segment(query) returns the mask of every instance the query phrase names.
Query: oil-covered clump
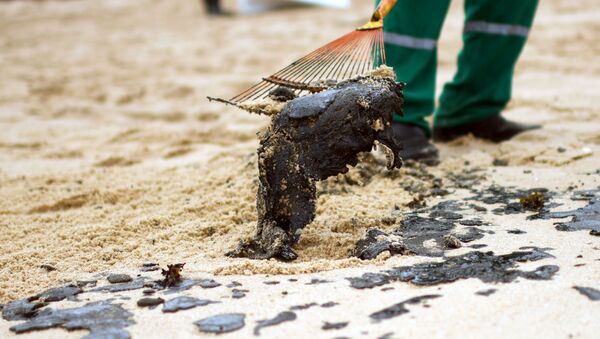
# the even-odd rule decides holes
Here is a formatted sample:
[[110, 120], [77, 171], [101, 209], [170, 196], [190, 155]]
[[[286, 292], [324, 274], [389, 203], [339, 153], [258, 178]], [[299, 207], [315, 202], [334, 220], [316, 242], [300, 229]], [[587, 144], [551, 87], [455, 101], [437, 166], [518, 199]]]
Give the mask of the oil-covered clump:
[[402, 164], [399, 154], [402, 145], [393, 137], [390, 127], [393, 112], [403, 114], [403, 84], [395, 82], [392, 78], [376, 76], [366, 76], [348, 80], [322, 92], [289, 100], [281, 111], [272, 116], [271, 124], [265, 132], [260, 135], [260, 146], [258, 150], [259, 185], [257, 197], [258, 222], [255, 236], [251, 241], [241, 244], [227, 255], [259, 259], [276, 258], [283, 260], [294, 260], [297, 256], [290, 247], [299, 240], [302, 229], [315, 218], [316, 182], [348, 171], [348, 165], [354, 166], [358, 163], [357, 154], [372, 150], [376, 142], [388, 149], [388, 168], [399, 168]]

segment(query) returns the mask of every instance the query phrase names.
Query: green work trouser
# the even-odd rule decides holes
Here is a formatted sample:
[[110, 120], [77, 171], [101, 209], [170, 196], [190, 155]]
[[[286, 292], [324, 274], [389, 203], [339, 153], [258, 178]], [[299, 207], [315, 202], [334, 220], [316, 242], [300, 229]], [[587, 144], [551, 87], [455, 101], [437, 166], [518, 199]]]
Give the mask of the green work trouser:
[[[463, 47], [458, 58], [458, 69], [452, 81], [445, 85], [434, 115], [434, 125], [440, 127], [452, 127], [464, 124], [477, 122], [500, 113], [510, 99], [514, 66], [524, 46], [537, 6], [537, 0], [465, 0], [465, 20], [463, 34]], [[435, 86], [437, 59], [437, 40], [451, 0], [398, 0], [397, 4], [384, 20], [384, 36], [387, 64], [394, 68], [399, 81], [407, 82], [404, 93], [405, 97], [405, 116], [395, 115], [394, 121], [421, 126], [430, 135], [430, 128], [425, 118], [434, 112]]]

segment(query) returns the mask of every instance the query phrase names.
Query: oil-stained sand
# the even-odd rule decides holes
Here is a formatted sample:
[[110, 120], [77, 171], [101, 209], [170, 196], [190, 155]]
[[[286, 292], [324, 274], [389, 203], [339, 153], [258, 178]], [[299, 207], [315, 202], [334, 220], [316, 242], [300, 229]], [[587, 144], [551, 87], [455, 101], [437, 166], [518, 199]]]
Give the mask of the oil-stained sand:
[[[247, 313], [246, 325], [230, 336], [251, 336], [257, 320], [270, 319], [296, 305], [339, 303], [330, 309], [316, 306], [297, 312], [299, 319], [264, 329], [262, 336], [297, 334], [358, 337], [366, 330], [371, 338], [395, 332], [391, 337], [460, 336], [516, 337], [585, 337], [599, 332], [592, 301], [572, 287], [598, 288], [599, 243], [587, 230], [568, 232], [555, 230], [556, 223], [572, 219], [526, 220], [532, 212], [511, 214], [491, 212], [504, 205], [488, 205], [478, 201], [467, 202], [484, 209], [481, 215], [455, 211], [463, 216], [455, 225], [495, 232], [444, 254], [450, 258], [476, 250], [504, 256], [528, 245], [551, 249], [552, 257], [533, 263], [519, 263], [517, 269], [527, 273], [542, 265], [559, 265], [559, 271], [548, 282], [518, 278], [513, 283], [492, 285], [473, 278], [416, 290], [411, 284], [396, 282], [376, 289], [354, 290], [344, 278], [399, 267], [446, 260], [442, 257], [398, 256], [367, 261], [351, 257], [356, 244], [371, 227], [392, 233], [413, 209], [472, 196], [471, 187], [545, 188], [556, 194], [550, 200], [563, 205], [551, 208], [551, 212], [574, 211], [590, 203], [571, 200], [572, 192], [599, 187], [600, 106], [597, 99], [600, 67], [596, 62], [598, 39], [598, 9], [594, 0], [541, 2], [529, 42], [515, 71], [513, 100], [505, 112], [509, 119], [544, 124], [544, 128], [496, 146], [466, 137], [441, 147], [442, 165], [429, 171], [442, 185], [412, 167], [388, 173], [382, 165], [370, 166], [364, 161], [346, 176], [326, 180], [317, 186], [317, 217], [306, 229], [295, 249], [300, 257], [292, 264], [224, 258], [223, 254], [252, 235], [256, 224], [257, 159], [258, 133], [270, 119], [205, 101], [205, 95], [229, 97], [298, 57], [362, 23], [372, 8], [372, 1], [357, 1], [350, 10], [303, 9], [213, 21], [200, 16], [197, 1], [16, 1], [0, 2], [0, 128], [0, 304], [34, 295], [46, 289], [95, 280], [98, 287], [106, 286], [108, 273], [143, 274], [150, 281], [162, 279], [159, 271], [139, 272], [143, 263], [171, 264], [185, 262], [184, 279], [212, 279], [223, 285], [207, 289], [195, 285], [181, 293], [219, 303], [168, 314], [135, 306], [146, 287], [119, 292], [114, 301], [135, 315], [135, 324], [125, 329], [135, 337], [200, 334], [194, 322], [218, 314]], [[451, 77], [461, 42], [462, 2], [453, 2], [438, 48], [440, 61], [438, 86]], [[374, 324], [368, 315], [416, 296], [442, 294], [428, 302], [429, 307], [407, 305], [410, 313]], [[27, 334], [40, 337], [81, 337], [88, 332], [53, 329]], [[86, 305], [66, 299], [45, 307], [66, 309]], [[240, 282], [246, 296], [235, 300], [227, 283]], [[8, 328], [19, 323], [0, 320], [0, 337], [12, 336]], [[322, 331], [323, 321], [349, 324], [340, 330]], [[491, 288], [498, 290], [486, 298], [474, 293]], [[98, 292], [92, 298], [111, 298], [112, 292]], [[505, 232], [516, 228], [528, 233], [518, 235]], [[167, 323], [157, 321], [157, 315], [169, 316]], [[330, 281], [322, 284], [308, 284], [314, 279]], [[166, 300], [178, 296], [154, 293]], [[274, 280], [281, 282], [275, 286], [262, 283]]]

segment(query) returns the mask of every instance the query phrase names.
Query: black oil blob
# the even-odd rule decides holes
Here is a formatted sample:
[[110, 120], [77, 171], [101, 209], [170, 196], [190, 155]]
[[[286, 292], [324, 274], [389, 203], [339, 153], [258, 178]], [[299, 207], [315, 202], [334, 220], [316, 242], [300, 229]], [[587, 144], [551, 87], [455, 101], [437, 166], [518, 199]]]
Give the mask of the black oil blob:
[[76, 285], [67, 285], [67, 286], [49, 289], [35, 296], [34, 298], [38, 299], [43, 302], [55, 302], [60, 301], [66, 298], [70, 300], [74, 300], [74, 297], [78, 294], [82, 293], [84, 291]]
[[261, 259], [275, 258], [287, 261], [296, 259], [297, 255], [291, 248], [299, 240], [302, 229], [314, 219], [316, 211], [316, 182], [348, 171], [348, 165], [357, 166], [359, 153], [371, 151], [376, 141], [391, 150], [389, 168], [399, 168], [402, 162], [399, 156], [401, 145], [389, 127], [394, 112], [401, 114], [403, 106], [403, 85], [386, 78], [360, 78], [343, 82], [328, 90], [289, 101], [283, 110], [274, 116], [269, 127], [260, 137], [260, 146], [258, 150], [259, 186], [257, 197], [258, 222], [255, 237], [251, 242], [241, 244], [228, 256]]
[[600, 301], [600, 290], [589, 287], [585, 287], [575, 286], [573, 288], [583, 295], [589, 298], [590, 300], [595, 301]]
[[442, 295], [424, 295], [422, 296], [414, 297], [386, 308], [377, 312], [371, 314], [369, 317], [377, 321], [385, 320], [396, 317], [409, 312], [405, 305], [416, 305], [428, 300], [438, 298]]
[[294, 312], [285, 311], [280, 313], [275, 317], [271, 319], [261, 320], [258, 321], [254, 329], [254, 335], [259, 336], [260, 334], [260, 330], [263, 328], [277, 325], [282, 323], [291, 321], [296, 320], [297, 316]]
[[229, 313], [225, 314], [221, 314], [202, 319], [198, 321], [194, 322], [201, 332], [210, 333], [215, 333], [217, 334], [230, 332], [238, 330], [245, 326], [245, 314], [239, 313]]
[[163, 303], [164, 303], [164, 299], [157, 297], [146, 297], [139, 299], [137, 302], [138, 307], [146, 307], [153, 308]]
[[334, 323], [324, 322], [324, 323], [321, 328], [324, 330], [336, 330], [344, 328], [350, 323], [348, 322], [340, 322]]
[[[174, 285], [168, 288], [161, 293], [166, 294], [172, 294], [181, 292], [189, 289], [195, 286], [199, 286], [203, 288], [213, 288], [221, 286], [221, 284], [212, 279], [200, 279], [198, 280], [194, 279], [185, 279], [178, 282]], [[159, 289], [163, 287], [160, 285]]]
[[304, 285], [315, 285], [319, 284], [330, 283], [331, 281], [326, 280], [318, 278], [314, 278], [309, 282]]
[[110, 292], [112, 293], [132, 290], [144, 288], [145, 278], [137, 278], [130, 282], [126, 283], [116, 283], [104, 286], [99, 287], [89, 291], [91, 292]]
[[79, 308], [61, 309], [57, 310], [53, 309], [45, 309], [36, 316], [24, 323], [11, 327], [10, 330], [16, 333], [22, 333], [59, 327], [69, 330], [88, 329], [90, 332], [86, 338], [129, 338], [130, 336], [125, 328], [135, 323], [133, 320], [133, 314], [124, 309], [121, 305], [112, 304], [106, 301], [87, 304]]
[[559, 212], [550, 212], [542, 213], [536, 217], [544, 219], [561, 218], [572, 217], [570, 221], [556, 224], [556, 229], [560, 231], [569, 231], [590, 230], [590, 235], [600, 236], [600, 197], [597, 196], [590, 199], [588, 205], [574, 210]]
[[219, 303], [214, 301], [194, 298], [195, 297], [184, 296], [180, 296], [169, 300], [164, 303], [162, 310], [162, 312], [166, 313], [170, 313], [193, 308], [200, 306], [205, 306], [214, 303]]
[[48, 303], [36, 301], [35, 299], [30, 298], [28, 299], [23, 299], [10, 302], [4, 305], [2, 309], [2, 316], [4, 320], [10, 321], [25, 320], [33, 317], [38, 314], [39, 309], [43, 307], [48, 305]]
[[[388, 251], [392, 254], [414, 254], [424, 256], [443, 256], [446, 250], [460, 247], [458, 243], [448, 248], [448, 237], [466, 243], [483, 238], [485, 232], [475, 227], [468, 227], [457, 232], [455, 221], [463, 216], [456, 211], [468, 211], [471, 207], [454, 199], [438, 203], [429, 209], [423, 209], [406, 215], [400, 223], [399, 227], [389, 235], [382, 231], [375, 229], [368, 230], [365, 238], [358, 241], [353, 254], [362, 259], [372, 259], [383, 252]], [[429, 217], [424, 217], [419, 214], [429, 211]], [[470, 224], [483, 225], [482, 221], [478, 220]], [[435, 244], [427, 247], [425, 244]]]
[[232, 289], [232, 298], [237, 299], [239, 299], [245, 297], [247, 292], [249, 292], [249, 290], [243, 289]]
[[328, 302], [321, 304], [321, 307], [325, 308], [329, 308], [333, 307], [337, 305], [339, 305], [339, 303], [333, 302]]
[[544, 249], [534, 248], [528, 251], [519, 251], [504, 255], [497, 256], [490, 252], [483, 252], [475, 251], [462, 255], [448, 258], [441, 262], [433, 262], [404, 267], [398, 267], [378, 273], [365, 273], [360, 277], [346, 278], [351, 282], [351, 287], [361, 289], [384, 285], [394, 281], [401, 281], [408, 282], [418, 285], [429, 285], [452, 282], [460, 279], [477, 278], [484, 282], [495, 282], [508, 283], [519, 277], [532, 280], [549, 280], [559, 270], [558, 266], [551, 265], [541, 266], [530, 272], [514, 269], [517, 262], [534, 261], [552, 257]]
[[133, 280], [129, 275], [125, 274], [110, 274], [107, 278], [108, 281], [112, 284], [121, 283], [125, 283], [130, 282]]
[[[553, 195], [547, 188], [535, 188], [527, 190], [520, 189], [513, 187], [506, 187], [494, 185], [481, 189], [470, 187], [474, 196], [465, 199], [468, 200], [474, 200], [482, 202], [486, 204], [500, 204], [501, 206], [491, 211], [495, 214], [501, 215], [525, 213], [531, 211], [536, 211], [545, 208], [556, 206], [556, 204], [548, 204], [546, 201]], [[530, 203], [532, 197], [543, 197], [542, 202], [535, 200], [536, 204]]]
[[311, 303], [310, 303], [299, 305], [294, 306], [290, 307], [290, 310], [294, 311], [295, 310], [305, 310], [314, 306], [318, 306], [318, 304], [314, 302], [313, 302]]
[[475, 292], [476, 295], [484, 296], [488, 296], [497, 292], [497, 289], [491, 288], [492, 289], [488, 289]]
[[364, 260], [368, 260], [376, 258], [380, 254], [387, 251], [391, 254], [409, 254], [413, 253], [402, 243], [391, 239], [387, 233], [377, 229], [369, 229], [365, 237], [357, 242], [354, 251], [354, 256]]

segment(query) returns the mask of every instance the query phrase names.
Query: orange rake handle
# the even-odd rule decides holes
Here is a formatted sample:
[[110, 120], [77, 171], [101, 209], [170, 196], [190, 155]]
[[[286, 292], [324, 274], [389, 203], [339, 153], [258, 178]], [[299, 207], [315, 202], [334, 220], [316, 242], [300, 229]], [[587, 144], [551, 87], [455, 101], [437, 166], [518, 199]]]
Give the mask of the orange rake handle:
[[383, 21], [384, 17], [388, 14], [395, 5], [398, 0], [382, 0], [373, 13], [370, 20], [366, 24], [362, 26], [357, 28], [356, 30], [368, 30], [377, 29], [383, 27]]

